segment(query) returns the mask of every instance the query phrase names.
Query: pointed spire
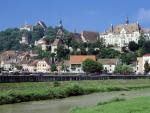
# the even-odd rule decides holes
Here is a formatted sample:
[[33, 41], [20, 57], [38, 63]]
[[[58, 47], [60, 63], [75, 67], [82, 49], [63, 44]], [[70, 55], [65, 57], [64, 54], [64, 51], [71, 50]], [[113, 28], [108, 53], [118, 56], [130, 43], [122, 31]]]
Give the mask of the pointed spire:
[[141, 27], [138, 21], [137, 22], [139, 32], [141, 29]]
[[62, 22], [62, 20], [60, 20], [59, 23], [59, 27], [62, 28], [63, 27]]
[[127, 15], [125, 23], [128, 24], [129, 24], [129, 20]]
[[111, 26], [111, 30], [113, 33], [114, 28], [112, 23]]

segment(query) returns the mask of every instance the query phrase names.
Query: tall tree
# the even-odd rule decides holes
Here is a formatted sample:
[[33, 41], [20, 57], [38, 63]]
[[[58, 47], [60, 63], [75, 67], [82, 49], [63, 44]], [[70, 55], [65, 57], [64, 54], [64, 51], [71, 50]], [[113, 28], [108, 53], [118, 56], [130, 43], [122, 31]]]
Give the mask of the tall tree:
[[145, 73], [149, 73], [150, 69], [150, 66], [147, 60], [144, 65], [144, 69]]
[[134, 51], [138, 50], [139, 46], [138, 48], [138, 44], [133, 41], [131, 41], [130, 43], [129, 41], [128, 47], [130, 51]]
[[82, 66], [82, 68], [85, 72], [90, 73], [100, 72], [104, 69], [103, 68], [102, 64], [98, 63], [100, 62], [94, 61], [91, 59], [85, 59], [87, 60], [83, 61]]

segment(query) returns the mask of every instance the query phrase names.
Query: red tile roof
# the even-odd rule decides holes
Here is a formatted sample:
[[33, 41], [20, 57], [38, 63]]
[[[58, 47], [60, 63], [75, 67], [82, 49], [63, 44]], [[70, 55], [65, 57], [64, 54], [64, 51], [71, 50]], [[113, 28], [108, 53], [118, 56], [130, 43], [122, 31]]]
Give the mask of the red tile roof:
[[150, 54], [146, 54], [143, 56], [150, 56]]
[[88, 59], [92, 59], [92, 60], [96, 61], [96, 56], [92, 55], [72, 55], [71, 54], [69, 63], [72, 64], [81, 64], [84, 60]]

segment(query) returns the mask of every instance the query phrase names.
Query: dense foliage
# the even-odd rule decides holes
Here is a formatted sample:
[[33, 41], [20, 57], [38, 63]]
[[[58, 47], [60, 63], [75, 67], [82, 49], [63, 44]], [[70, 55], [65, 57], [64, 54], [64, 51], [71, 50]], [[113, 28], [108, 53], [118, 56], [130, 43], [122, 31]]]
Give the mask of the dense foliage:
[[98, 72], [98, 73], [102, 71], [103, 69], [102, 63], [101, 65], [99, 62], [98, 62], [91, 59], [85, 59], [87, 60], [83, 61], [82, 66], [83, 70], [88, 73], [94, 73]]
[[125, 65], [119, 65], [115, 67], [115, 72], [113, 73], [122, 74], [131, 74], [133, 72], [133, 68], [131, 66], [127, 65], [123, 64]]

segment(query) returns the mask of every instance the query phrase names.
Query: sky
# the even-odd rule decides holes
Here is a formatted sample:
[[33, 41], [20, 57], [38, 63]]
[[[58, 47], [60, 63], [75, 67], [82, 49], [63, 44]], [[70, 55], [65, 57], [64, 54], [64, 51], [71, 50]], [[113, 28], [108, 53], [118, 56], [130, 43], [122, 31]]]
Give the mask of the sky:
[[40, 20], [44, 21], [47, 25], [48, 26], [54, 26], [58, 25], [59, 20], [62, 20], [63, 24], [66, 29], [70, 31], [74, 31], [75, 29], [79, 32], [85, 30], [102, 32], [106, 29], [112, 24], [114, 25], [122, 23], [124, 23], [127, 16], [128, 16], [130, 22], [137, 22], [137, 21], [144, 27], [149, 27], [150, 29], [150, 0], [0, 0], [0, 30], [4, 30], [7, 28], [19, 27], [24, 24], [26, 23], [34, 25]]

